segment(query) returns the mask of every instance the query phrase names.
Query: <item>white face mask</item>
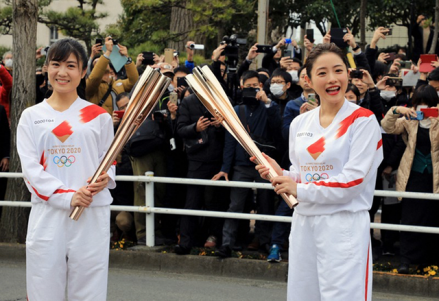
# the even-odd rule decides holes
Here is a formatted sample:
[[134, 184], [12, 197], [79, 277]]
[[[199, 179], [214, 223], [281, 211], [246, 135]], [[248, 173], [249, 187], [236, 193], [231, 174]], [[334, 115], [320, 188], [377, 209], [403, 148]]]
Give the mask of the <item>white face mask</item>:
[[283, 95], [284, 93], [283, 89], [284, 85], [282, 84], [271, 84], [270, 86], [270, 90], [273, 95], [277, 97], [279, 97]]
[[171, 92], [175, 91], [174, 90], [174, 87], [171, 83], [168, 87], [168, 91]]
[[5, 67], [10, 68], [14, 67], [13, 66], [13, 59], [8, 59], [6, 60], [5, 61]]
[[298, 71], [294, 70], [289, 71], [287, 72], [291, 75], [292, 79], [292, 82], [295, 83], [299, 82]]
[[384, 100], [389, 101], [393, 98], [396, 97], [396, 92], [394, 91], [384, 91], [384, 90], [380, 92], [380, 95]]

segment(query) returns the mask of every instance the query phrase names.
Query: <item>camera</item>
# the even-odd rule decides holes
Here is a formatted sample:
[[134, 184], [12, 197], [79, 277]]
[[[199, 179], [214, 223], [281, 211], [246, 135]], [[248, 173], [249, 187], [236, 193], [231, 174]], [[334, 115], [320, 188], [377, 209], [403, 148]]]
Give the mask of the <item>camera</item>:
[[113, 45], [118, 45], [119, 43], [120, 42], [116, 39], [113, 39], [112, 37]]
[[229, 46], [234, 46], [236, 47], [240, 45], [246, 45], [247, 43], [247, 39], [242, 38], [238, 38], [236, 34], [234, 34], [229, 37], [230, 36], [224, 36], [222, 40], [221, 45], [227, 44]]
[[258, 88], [244, 88], [242, 91], [242, 103], [246, 105], [257, 105], [259, 102], [256, 98], [257, 93], [261, 90]]
[[191, 45], [187, 46], [188, 49], [195, 50], [204, 50], [204, 45], [202, 44], [189, 44]]
[[273, 51], [273, 46], [269, 45], [259, 45], [255, 46], [257, 47], [257, 52], [260, 53], [272, 53]]
[[359, 70], [351, 70], [350, 74], [350, 78], [352, 79], [356, 78], [358, 79], [362, 79], [363, 77], [363, 71]]
[[386, 81], [386, 85], [390, 86], [401, 87], [402, 85], [402, 80], [403, 82], [402, 78], [396, 77], [389, 77]]
[[101, 38], [97, 38], [95, 42], [95, 44], [99, 44], [102, 45], [103, 44], [103, 40]]
[[404, 69], [411, 69], [412, 64], [411, 61], [399, 61], [400, 65], [401, 68]]

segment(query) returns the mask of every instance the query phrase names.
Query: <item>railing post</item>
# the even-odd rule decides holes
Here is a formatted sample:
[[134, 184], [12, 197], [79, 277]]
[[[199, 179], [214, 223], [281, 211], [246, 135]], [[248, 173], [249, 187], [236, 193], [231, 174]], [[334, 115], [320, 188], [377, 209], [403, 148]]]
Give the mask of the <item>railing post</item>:
[[[150, 212], [145, 214], [146, 222], [145, 221], [146, 231], [146, 246], [150, 247], [154, 247], [155, 243], [155, 233], [154, 222], [155, 216], [154, 218], [154, 213]], [[148, 208], [154, 208], [154, 182], [149, 181], [145, 181], [145, 206]], [[145, 176], [153, 177], [154, 173], [150, 171], [149, 171], [145, 173]]]

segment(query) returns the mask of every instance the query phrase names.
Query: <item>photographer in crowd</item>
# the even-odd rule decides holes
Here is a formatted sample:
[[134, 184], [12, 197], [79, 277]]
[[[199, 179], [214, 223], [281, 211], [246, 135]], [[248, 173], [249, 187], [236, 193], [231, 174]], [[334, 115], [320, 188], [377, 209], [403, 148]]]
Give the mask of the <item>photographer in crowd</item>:
[[[275, 143], [272, 139], [273, 133], [280, 132], [281, 122], [279, 110], [279, 106], [268, 97], [262, 89], [262, 84], [256, 71], [246, 71], [241, 78], [242, 100], [242, 104], [233, 108], [239, 117], [244, 127], [258, 146], [272, 155], [276, 152]], [[258, 176], [259, 175], [250, 161], [247, 153], [227, 131], [222, 165], [219, 173], [211, 179], [218, 180], [224, 177], [228, 181], [228, 175], [233, 171], [232, 181], [242, 181], [267, 182]], [[223, 258], [231, 256], [231, 251], [234, 246], [239, 223], [237, 219], [226, 219], [223, 229], [223, 240], [222, 245], [218, 250], [216, 254]], [[274, 205], [273, 203], [274, 195], [273, 191], [267, 190], [258, 190], [256, 198], [257, 200], [257, 210], [258, 214], [274, 214]], [[228, 212], [243, 212], [249, 189], [245, 188], [232, 188], [230, 195], [230, 203]], [[271, 239], [271, 223], [267, 222], [257, 221], [255, 234], [259, 241], [259, 245], [263, 250], [268, 251]]]
[[127, 79], [121, 80], [117, 80], [116, 73], [110, 62], [110, 56], [113, 50], [113, 40], [111, 37], [105, 38], [105, 44], [106, 50], [104, 54], [93, 60], [91, 72], [86, 81], [86, 99], [104, 108], [111, 115], [116, 108], [117, 110], [116, 97], [119, 93], [126, 92], [130, 92], [132, 88], [137, 81], [139, 77], [135, 64], [128, 55], [127, 48], [119, 44], [118, 45], [120, 54], [123, 56], [128, 57], [127, 63], [125, 65], [127, 75]]

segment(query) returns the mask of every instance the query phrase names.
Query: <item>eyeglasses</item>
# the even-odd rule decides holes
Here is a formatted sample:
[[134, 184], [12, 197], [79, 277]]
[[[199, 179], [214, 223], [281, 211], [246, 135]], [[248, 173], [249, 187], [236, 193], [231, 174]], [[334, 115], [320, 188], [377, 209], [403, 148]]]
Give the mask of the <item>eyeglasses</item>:
[[285, 81], [271, 81], [271, 84], [280, 84], [285, 83]]
[[244, 85], [244, 88], [259, 88], [259, 84], [253, 83], [255, 84], [250, 84]]

